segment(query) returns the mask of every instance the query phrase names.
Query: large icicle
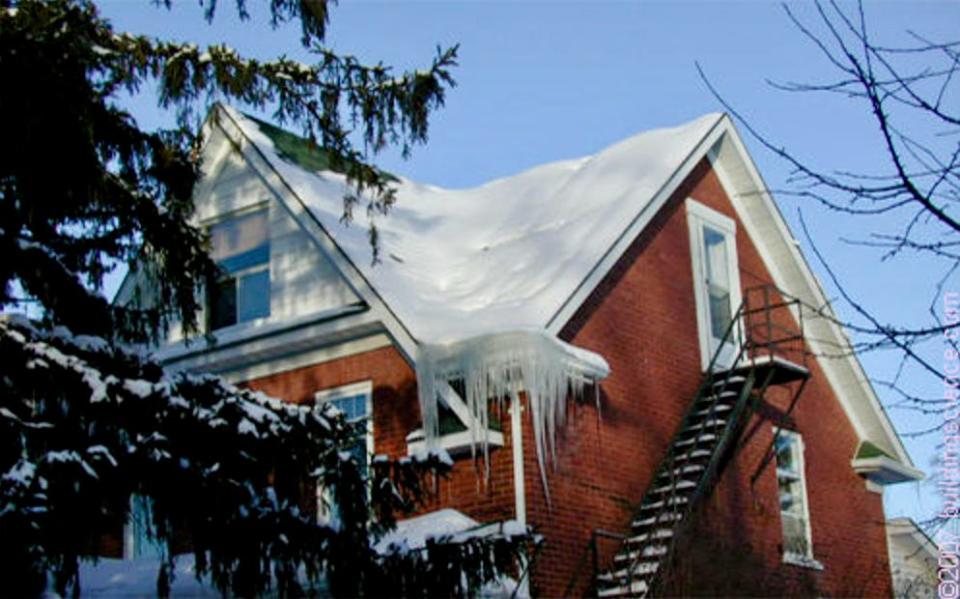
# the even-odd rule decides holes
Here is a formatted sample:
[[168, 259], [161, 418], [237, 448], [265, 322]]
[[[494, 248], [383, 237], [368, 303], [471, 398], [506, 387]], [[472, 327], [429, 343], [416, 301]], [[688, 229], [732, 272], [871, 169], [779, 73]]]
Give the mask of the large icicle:
[[448, 392], [447, 386], [454, 381], [462, 381], [466, 394], [465, 401], [472, 417], [468, 423], [473, 447], [481, 443], [486, 457], [489, 420], [488, 408], [490, 400], [502, 401], [524, 391], [529, 403], [542, 482], [549, 502], [545, 463], [556, 458], [556, 435], [564, 423], [567, 397], [581, 398], [585, 384], [592, 383], [607, 376], [610, 368], [601, 356], [566, 343], [542, 330], [520, 330], [483, 335], [445, 344], [422, 344], [416, 361], [420, 404], [427, 446], [433, 448], [439, 435], [438, 398]]

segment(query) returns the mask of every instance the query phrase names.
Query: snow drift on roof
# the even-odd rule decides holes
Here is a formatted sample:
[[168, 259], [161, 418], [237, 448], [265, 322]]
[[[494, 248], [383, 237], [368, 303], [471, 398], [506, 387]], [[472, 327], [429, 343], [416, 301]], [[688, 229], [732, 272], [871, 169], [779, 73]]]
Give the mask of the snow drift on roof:
[[365, 211], [357, 210], [354, 224], [342, 224], [344, 176], [329, 171], [311, 172], [281, 157], [268, 133], [254, 120], [228, 108], [229, 114], [418, 341], [430, 343], [447, 343], [489, 333], [544, 327], [722, 115], [710, 114], [679, 127], [644, 132], [588, 157], [548, 164], [474, 188], [450, 190], [397, 178], [397, 203], [388, 216], [377, 221], [383, 262], [372, 266]]

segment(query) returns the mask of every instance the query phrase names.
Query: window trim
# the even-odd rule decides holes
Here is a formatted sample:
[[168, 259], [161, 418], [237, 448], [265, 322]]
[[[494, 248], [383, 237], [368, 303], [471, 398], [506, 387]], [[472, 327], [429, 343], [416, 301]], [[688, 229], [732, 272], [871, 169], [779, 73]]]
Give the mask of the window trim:
[[703, 226], [709, 226], [724, 235], [728, 243], [727, 260], [731, 315], [735, 315], [742, 302], [736, 235], [736, 222], [731, 218], [691, 198], [685, 201], [690, 244], [694, 294], [696, 308], [702, 370], [706, 371], [715, 350], [712, 346], [712, 330], [709, 309], [709, 300], [706, 296], [704, 286], [705, 276]]
[[[802, 435], [798, 432], [793, 430], [774, 427], [774, 443], [773, 447], [774, 455], [775, 473], [777, 488], [777, 501], [778, 511], [781, 521], [781, 536], [783, 540], [783, 562], [789, 564], [817, 569], [823, 569], [823, 565], [814, 558], [814, 553], [809, 505], [809, 495], [806, 477], [805, 445]], [[776, 442], [777, 438], [790, 438], [795, 445], [795, 451], [794, 458], [797, 464], [797, 472], [802, 502], [806, 553], [797, 553], [786, 548], [786, 539], [784, 535], [783, 510], [780, 505], [780, 467], [779, 462], [776, 458]]]

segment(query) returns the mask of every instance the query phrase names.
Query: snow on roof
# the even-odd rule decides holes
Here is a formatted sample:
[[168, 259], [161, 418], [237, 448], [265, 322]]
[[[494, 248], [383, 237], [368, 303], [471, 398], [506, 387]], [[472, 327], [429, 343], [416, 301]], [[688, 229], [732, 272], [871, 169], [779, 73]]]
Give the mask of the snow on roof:
[[379, 539], [375, 547], [382, 555], [395, 551], [406, 552], [425, 548], [430, 539], [454, 544], [465, 542], [476, 538], [489, 537], [498, 535], [507, 537], [528, 535], [528, 529], [514, 520], [510, 520], [481, 524], [458, 510], [446, 508], [398, 521], [395, 528]]
[[452, 190], [396, 178], [396, 204], [386, 218], [377, 219], [382, 263], [372, 264], [367, 211], [356, 210], [354, 224], [342, 223], [343, 197], [349, 192], [343, 175], [322, 169], [329, 163], [322, 152], [305, 153], [285, 132], [227, 108], [227, 113], [416, 339], [418, 394], [428, 448], [434, 445], [440, 434], [437, 403], [443, 384], [459, 379], [464, 384], [472, 438], [486, 446], [489, 399], [509, 397], [521, 382], [530, 402], [541, 478], [549, 504], [545, 462], [554, 452], [556, 431], [563, 425], [565, 411], [559, 408], [569, 396], [582, 397], [584, 383], [604, 378], [610, 370], [602, 356], [570, 345], [545, 330], [550, 321], [723, 116], [713, 113], [681, 126], [644, 132], [588, 157], [552, 163], [473, 188]]
[[380, 236], [382, 263], [372, 265], [366, 210], [355, 210], [355, 223], [342, 224], [344, 177], [330, 171], [308, 171], [276, 150], [272, 128], [227, 107], [232, 118], [298, 196], [409, 330], [421, 343], [448, 343], [484, 334], [516, 330], [544, 328], [598, 262], [722, 115], [710, 114], [675, 128], [646, 131], [588, 157], [548, 164], [470, 189], [446, 189], [397, 178], [397, 203], [388, 216], [376, 221]]

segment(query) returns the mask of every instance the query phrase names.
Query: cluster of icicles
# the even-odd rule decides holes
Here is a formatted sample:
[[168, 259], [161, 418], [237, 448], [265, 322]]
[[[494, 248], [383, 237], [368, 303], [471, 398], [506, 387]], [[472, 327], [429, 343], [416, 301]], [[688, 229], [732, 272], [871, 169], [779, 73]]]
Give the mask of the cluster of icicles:
[[473, 452], [478, 444], [482, 447], [488, 473], [489, 408], [491, 401], [500, 403], [500, 414], [505, 400], [519, 400], [520, 392], [526, 396], [530, 411], [541, 478], [548, 503], [549, 499], [545, 463], [556, 458], [556, 435], [565, 423], [567, 398], [583, 399], [585, 385], [593, 385], [609, 373], [609, 366], [599, 355], [572, 346], [543, 331], [511, 331], [479, 336], [448, 344], [420, 345], [417, 361], [417, 373], [420, 405], [427, 447], [432, 449], [436, 444], [439, 434], [438, 399], [454, 392], [450, 384], [460, 380], [466, 393], [464, 399], [471, 417], [468, 424]]

